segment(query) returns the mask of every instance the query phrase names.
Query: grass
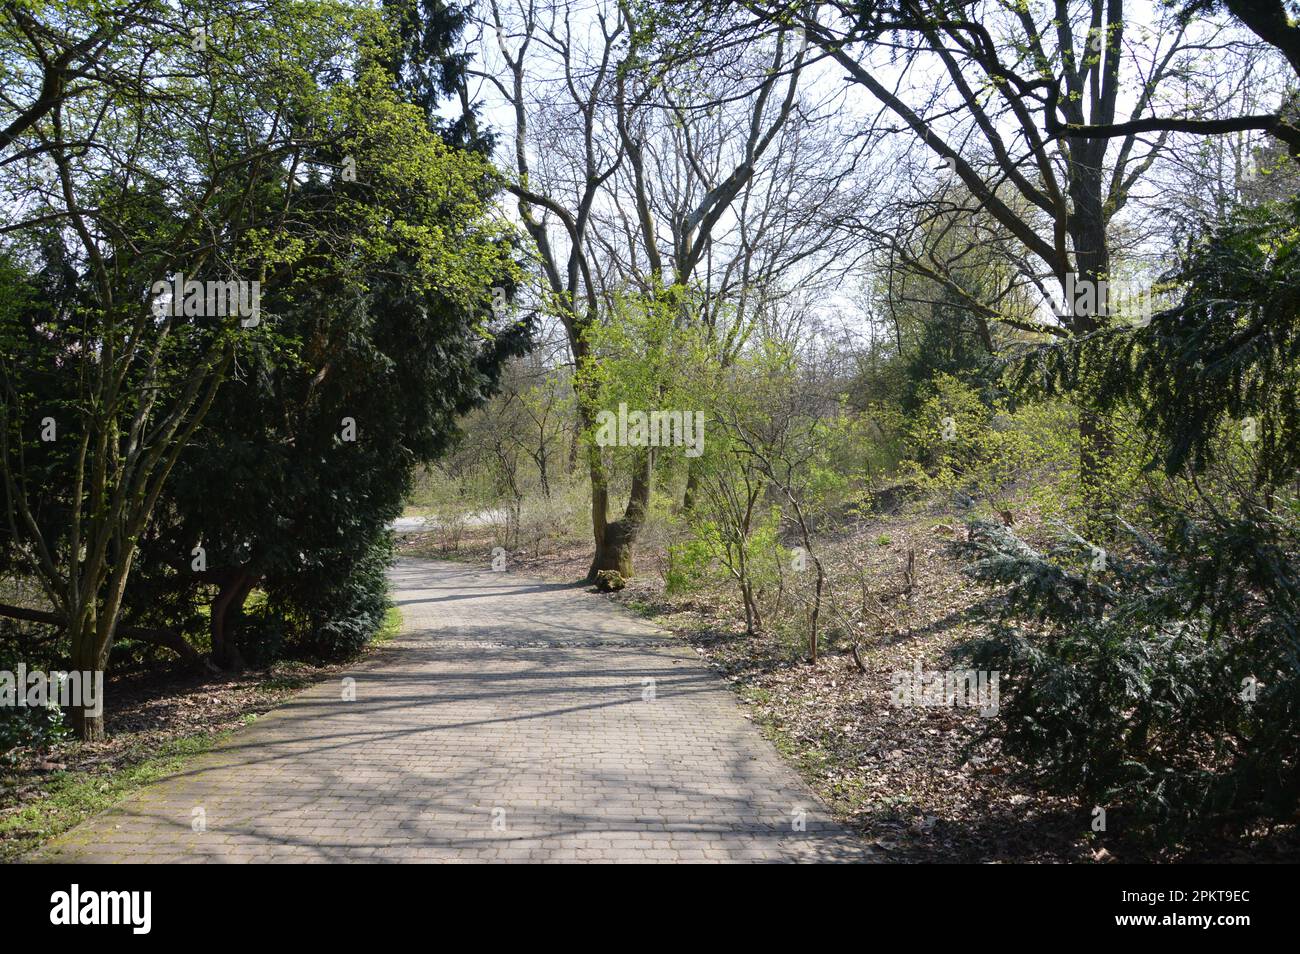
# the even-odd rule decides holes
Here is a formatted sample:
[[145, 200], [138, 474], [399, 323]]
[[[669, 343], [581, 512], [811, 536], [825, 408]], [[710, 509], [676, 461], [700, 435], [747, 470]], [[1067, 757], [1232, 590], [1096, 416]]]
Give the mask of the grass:
[[383, 621], [380, 627], [371, 639], [371, 645], [379, 646], [389, 643], [402, 631], [402, 616], [400, 608], [394, 605], [388, 608]]
[[662, 624], [664, 620], [660, 619], [660, 608], [647, 600], [636, 598], [628, 598], [620, 604], [639, 617]]
[[[47, 780], [39, 797], [0, 817], [0, 862], [12, 862], [51, 839], [71, 829], [85, 819], [109, 808], [139, 789], [179, 771], [189, 760], [208, 751], [231, 735], [232, 730], [216, 733], [199, 733], [174, 739], [150, 755], [142, 749], [133, 753], [139, 760], [118, 766], [109, 772], [79, 771], [64, 771], [56, 773]], [[252, 722], [256, 715], [245, 717], [245, 724]]]

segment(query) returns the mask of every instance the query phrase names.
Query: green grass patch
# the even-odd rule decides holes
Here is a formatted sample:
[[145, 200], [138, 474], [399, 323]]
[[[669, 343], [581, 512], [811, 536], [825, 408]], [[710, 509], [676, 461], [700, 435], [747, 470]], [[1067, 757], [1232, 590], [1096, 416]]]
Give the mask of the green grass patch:
[[737, 691], [741, 698], [756, 705], [761, 705], [767, 703], [771, 700], [771, 695], [770, 691], [764, 688], [755, 686], [741, 686]]
[[394, 605], [389, 607], [385, 615], [383, 622], [371, 640], [372, 645], [383, 645], [391, 641], [401, 632], [403, 620], [400, 608]]
[[634, 598], [621, 601], [621, 604], [637, 616], [649, 620], [659, 621], [660, 617], [659, 608], [652, 604], [641, 599]]

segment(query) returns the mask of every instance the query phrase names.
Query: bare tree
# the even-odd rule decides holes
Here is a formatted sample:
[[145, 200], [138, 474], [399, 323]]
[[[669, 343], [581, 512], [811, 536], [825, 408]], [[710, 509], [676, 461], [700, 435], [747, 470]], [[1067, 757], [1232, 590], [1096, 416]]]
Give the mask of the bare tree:
[[[861, 13], [855, 6], [822, 3], [811, 13], [781, 5], [779, 12], [801, 23], [813, 43], [920, 140], [963, 187], [962, 207], [984, 216], [1021, 247], [1026, 276], [1055, 283], [1065, 301], [1072, 281], [1103, 290], [1112, 272], [1113, 228], [1137, 186], [1169, 144], [1173, 129], [1144, 125], [1188, 55], [1216, 53], [1228, 40], [1221, 25], [1191, 24], [1169, 12], [1150, 38], [1135, 43], [1123, 0], [1091, 0], [1083, 5], [1054, 0], [1036, 6], [975, 0], [955, 8], [925, 0], [902, 0]], [[1101, 417], [1085, 406], [1080, 416], [1080, 461], [1086, 484], [1099, 489], [1111, 439]], [[1058, 323], [1069, 336], [1084, 336], [1107, 325], [1109, 312], [1103, 300], [1097, 308], [1066, 308]], [[1116, 127], [1121, 107], [1127, 111], [1122, 135], [1092, 135], [1090, 129]], [[884, 49], [897, 59], [892, 66], [879, 58]]]
[[[799, 111], [798, 89], [806, 47], [789, 31], [779, 31], [771, 43], [750, 53], [742, 64], [690, 63], [655, 58], [629, 4], [606, 2], [579, 16], [566, 4], [520, 3], [512, 9], [491, 0], [483, 31], [494, 39], [502, 70], [484, 69], [478, 74], [507, 105], [513, 149], [512, 191], [519, 217], [532, 240], [546, 302], [565, 326], [579, 383], [592, 356], [586, 334], [617, 295], [633, 290], [651, 300], [671, 300], [682, 309], [681, 320], [717, 327], [720, 356], [740, 345], [755, 289], [774, 286], [780, 266], [813, 256], [805, 238], [795, 239], [809, 215], [796, 218], [797, 195], [807, 182], [784, 178], [778, 158], [785, 149], [787, 173], [796, 141], [783, 136]], [[605, 568], [630, 574], [632, 546], [645, 520], [654, 478], [654, 456], [650, 448], [636, 458], [624, 514], [610, 520], [610, 473], [597, 448], [588, 450], [595, 549], [590, 576]], [[594, 410], [588, 395], [578, 395], [583, 429], [592, 428]], [[833, 179], [821, 192], [826, 203], [835, 190]], [[785, 206], [771, 200], [785, 185]]]

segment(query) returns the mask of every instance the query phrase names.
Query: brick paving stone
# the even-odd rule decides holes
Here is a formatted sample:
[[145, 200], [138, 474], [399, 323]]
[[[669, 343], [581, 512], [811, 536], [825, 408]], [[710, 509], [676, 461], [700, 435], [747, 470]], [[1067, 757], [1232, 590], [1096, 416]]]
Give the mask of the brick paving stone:
[[[356, 668], [288, 700], [219, 747], [48, 844], [31, 860], [59, 862], [620, 861], [868, 861], [874, 858], [859, 838], [829, 819], [813, 795], [746, 718], [728, 688], [682, 642], [578, 587], [445, 563], [403, 559], [389, 573], [404, 623], [400, 637]], [[355, 701], [344, 700], [344, 676], [355, 680]], [[794, 830], [801, 810], [806, 830]]]

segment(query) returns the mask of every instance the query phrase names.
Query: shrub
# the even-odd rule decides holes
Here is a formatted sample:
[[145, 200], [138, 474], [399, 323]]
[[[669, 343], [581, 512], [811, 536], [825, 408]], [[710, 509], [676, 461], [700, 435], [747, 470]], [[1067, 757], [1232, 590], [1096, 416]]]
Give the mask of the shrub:
[[718, 548], [716, 528], [710, 529], [712, 525], [705, 521], [698, 521], [694, 529], [694, 535], [668, 547], [667, 568], [665, 574], [665, 590], [668, 595], [677, 595], [690, 592], [705, 584], [714, 574], [712, 569]]
[[1130, 528], [1131, 543], [1122, 554], [1106, 553], [1101, 571], [1096, 552], [1076, 539], [1042, 555], [1002, 525], [974, 523], [969, 547], [977, 558], [968, 571], [978, 579], [1006, 585], [1003, 611], [989, 638], [966, 646], [964, 652], [978, 667], [1003, 673], [1004, 745], [1050, 783], [1101, 805], [1123, 805], [1143, 824], [1157, 824], [1170, 833], [1191, 829], [1233, 812], [1291, 818], [1300, 801], [1300, 512], [1293, 500], [1287, 508], [1267, 510], [1244, 506], [1237, 515], [1194, 516], [1172, 509], [1161, 512], [1160, 541]]
[[[21, 748], [45, 748], [70, 736], [72, 730], [65, 723], [64, 715], [57, 705], [22, 707], [0, 705], [0, 765], [14, 764]], [[21, 628], [14, 620], [4, 620], [0, 625], [0, 670], [16, 674], [19, 663], [24, 661], [28, 670], [56, 670], [67, 667], [47, 647], [44, 653], [41, 646], [30, 643], [16, 653], [10, 642], [24, 643]], [[17, 691], [26, 691], [25, 687], [17, 686]]]
[[71, 735], [71, 728], [65, 725], [63, 713], [57, 706], [42, 706], [44, 707], [0, 708], [0, 764], [12, 764], [15, 760], [19, 750], [26, 748], [43, 748], [63, 740]]
[[392, 559], [392, 537], [385, 532], [353, 563], [349, 554], [339, 554], [334, 561], [325, 561], [319, 568], [287, 580], [273, 581], [269, 589], [268, 610], [284, 620], [298, 621], [292, 642], [295, 649], [309, 655], [331, 660], [346, 658], [361, 650], [382, 625], [389, 605], [385, 572]]

